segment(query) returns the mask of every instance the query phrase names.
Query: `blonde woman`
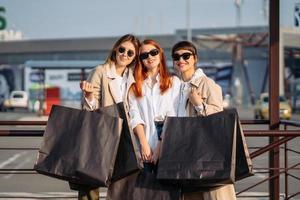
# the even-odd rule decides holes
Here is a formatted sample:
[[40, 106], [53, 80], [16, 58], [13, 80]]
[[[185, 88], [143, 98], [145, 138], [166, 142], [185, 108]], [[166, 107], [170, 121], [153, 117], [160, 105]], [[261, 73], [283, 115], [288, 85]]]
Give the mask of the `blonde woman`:
[[[121, 37], [114, 45], [105, 63], [94, 68], [89, 75], [88, 79], [80, 83], [80, 87], [84, 95], [83, 102], [83, 109], [90, 111], [97, 109], [101, 107], [109, 106], [120, 102], [124, 102], [126, 112], [128, 112], [128, 101], [127, 97], [128, 95], [129, 89], [134, 82], [133, 71], [137, 61], [139, 49], [140, 44], [138, 39], [134, 35], [128, 34]], [[99, 199], [99, 188], [94, 188], [86, 187], [75, 185], [74, 188], [71, 184], [71, 188], [79, 190], [78, 199], [94, 200]]]

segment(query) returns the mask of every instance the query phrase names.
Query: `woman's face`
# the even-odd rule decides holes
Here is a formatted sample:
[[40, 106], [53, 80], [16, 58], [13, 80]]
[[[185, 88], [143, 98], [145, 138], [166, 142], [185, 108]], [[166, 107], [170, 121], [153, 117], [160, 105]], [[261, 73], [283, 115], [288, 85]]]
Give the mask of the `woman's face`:
[[132, 42], [128, 41], [121, 43], [117, 49], [116, 50], [116, 59], [117, 65], [123, 66], [127, 66], [135, 59], [136, 55], [135, 48]]
[[175, 68], [181, 73], [191, 72], [195, 70], [195, 64], [196, 60], [195, 57], [192, 52], [188, 50], [182, 50], [175, 51], [173, 56], [173, 60]]
[[152, 70], [157, 67], [160, 63], [160, 53], [158, 49], [154, 46], [149, 44], [145, 44], [141, 46], [140, 51], [140, 58], [143, 64], [147, 69], [148, 70]]

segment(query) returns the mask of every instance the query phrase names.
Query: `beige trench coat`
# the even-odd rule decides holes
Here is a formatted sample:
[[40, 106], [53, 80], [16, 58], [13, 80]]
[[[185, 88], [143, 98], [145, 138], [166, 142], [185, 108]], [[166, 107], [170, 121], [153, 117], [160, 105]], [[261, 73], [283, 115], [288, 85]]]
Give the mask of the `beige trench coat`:
[[[120, 93], [115, 77], [115, 66], [112, 64], [103, 64], [105, 65], [100, 65], [96, 67], [91, 71], [87, 80], [88, 82], [92, 83], [93, 87], [94, 87], [93, 94], [96, 101], [96, 106], [92, 108], [87, 102], [88, 101], [83, 97], [82, 105], [82, 109], [90, 111], [97, 109], [101, 107], [109, 106], [124, 101]], [[99, 200], [99, 189], [95, 188], [88, 188], [77, 185], [69, 184], [72, 188], [79, 191], [78, 199], [83, 200]], [[133, 68], [127, 68], [127, 80], [126, 91], [124, 103], [125, 108], [127, 115], [129, 110], [128, 105], [128, 99], [127, 97], [131, 86], [135, 81], [133, 75]], [[135, 145], [135, 149], [137, 149], [137, 145], [134, 141], [132, 145]], [[128, 114], [127, 117], [128, 119]]]
[[[87, 80], [89, 82], [93, 84], [94, 88], [93, 94], [96, 101], [96, 105], [95, 109], [102, 107], [109, 106], [123, 101], [122, 97], [118, 88], [114, 73], [115, 67], [115, 66], [111, 64], [103, 64], [105, 65], [100, 65], [93, 69], [90, 74]], [[128, 98], [127, 98], [129, 90], [132, 84], [135, 82], [133, 74], [133, 69], [131, 68], [127, 68], [128, 77], [127, 82], [125, 98], [126, 97], [124, 103], [126, 111], [128, 111]], [[84, 110], [89, 110], [89, 111], [93, 110], [89, 105], [84, 97], [82, 104]]]
[[[197, 112], [192, 103], [188, 102], [186, 108], [188, 112], [189, 116], [205, 116], [222, 111], [223, 111], [222, 96], [222, 91], [220, 86], [216, 84], [213, 80], [205, 76], [203, 76], [197, 79], [196, 79], [191, 82], [192, 86], [196, 88], [197, 92], [202, 96], [204, 100], [203, 104], [204, 108], [201, 112]], [[183, 200], [236, 200], [235, 190], [233, 184], [228, 184], [228, 185], [212, 188], [208, 191], [201, 192], [185, 193], [183, 195]]]

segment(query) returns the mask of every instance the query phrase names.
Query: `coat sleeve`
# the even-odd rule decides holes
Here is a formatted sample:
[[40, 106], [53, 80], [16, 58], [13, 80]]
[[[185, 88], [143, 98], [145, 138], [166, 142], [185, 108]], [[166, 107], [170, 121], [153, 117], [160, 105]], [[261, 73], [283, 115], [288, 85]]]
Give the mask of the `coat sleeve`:
[[88, 82], [92, 83], [93, 87], [93, 91], [94, 103], [88, 102], [86, 98], [83, 98], [82, 103], [82, 109], [90, 111], [95, 110], [99, 108], [101, 104], [101, 92], [103, 75], [104, 71], [103, 73], [104, 68], [100, 65], [93, 69], [90, 73], [87, 80]]
[[222, 91], [221, 87], [217, 84], [211, 79], [206, 77], [206, 78], [203, 79], [199, 88], [198, 89], [199, 93], [203, 96], [204, 99], [203, 108], [204, 106], [203, 110], [197, 115], [204, 115], [204, 116], [212, 114], [223, 111], [223, 104]]
[[145, 123], [143, 119], [142, 120], [141, 112], [139, 108], [138, 101], [133, 92], [129, 92], [128, 96], [129, 112], [129, 123], [131, 128], [134, 129], [138, 124], [142, 124], [145, 125]]

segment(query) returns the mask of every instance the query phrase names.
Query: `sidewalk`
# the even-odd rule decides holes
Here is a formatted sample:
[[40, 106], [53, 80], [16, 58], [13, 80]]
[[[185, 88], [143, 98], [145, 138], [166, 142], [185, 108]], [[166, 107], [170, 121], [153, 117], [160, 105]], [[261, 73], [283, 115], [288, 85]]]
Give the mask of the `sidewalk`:
[[[0, 199], [11, 200], [20, 199], [20, 200], [24, 199], [29, 200], [43, 199], [47, 199], [60, 200], [58, 199], [72, 200], [77, 199], [77, 192], [73, 191], [75, 192], [54, 192], [34, 193], [14, 192], [0, 192]], [[269, 194], [265, 193], [249, 192], [242, 195], [245, 197], [240, 197], [236, 199], [238, 200], [270, 200], [267, 196]], [[100, 199], [98, 200], [105, 200], [106, 196], [106, 192], [100, 192]], [[250, 196], [265, 196], [267, 197], [248, 197]], [[280, 199], [284, 199], [283, 195], [282, 197], [281, 195]]]

